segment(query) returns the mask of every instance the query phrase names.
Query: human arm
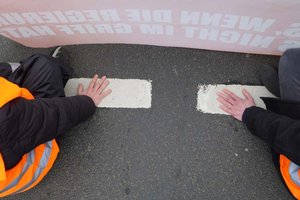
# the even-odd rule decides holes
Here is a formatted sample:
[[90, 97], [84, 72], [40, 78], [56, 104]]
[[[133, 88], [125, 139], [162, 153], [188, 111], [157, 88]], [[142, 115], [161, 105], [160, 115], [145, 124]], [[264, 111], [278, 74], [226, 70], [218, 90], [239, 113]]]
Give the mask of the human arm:
[[245, 124], [252, 134], [256, 135], [262, 139], [270, 145], [277, 153], [282, 154], [286, 156], [296, 164], [300, 165], [300, 121], [281, 115], [275, 113], [258, 107], [251, 107], [246, 109], [243, 115], [242, 119]]
[[231, 115], [237, 119], [244, 122], [248, 128], [251, 132], [253, 134], [259, 137], [269, 144], [277, 153], [283, 154], [296, 163], [300, 165], [300, 121], [292, 119], [288, 117], [281, 115], [275, 113], [255, 106], [253, 99], [247, 91], [243, 90], [244, 98], [238, 98], [227, 91], [225, 93], [224, 91], [218, 94], [218, 100], [221, 104], [220, 106], [223, 110]]
[[32, 100], [27, 100], [22, 98], [18, 98], [14, 100], [5, 107], [6, 110], [7, 108], [5, 125], [1, 126], [6, 128], [7, 138], [7, 142], [13, 146], [14, 151], [18, 152], [18, 154], [23, 154], [28, 152], [38, 145], [46, 142], [55, 138], [59, 135], [64, 134], [73, 127], [91, 117], [94, 113], [96, 108], [91, 98], [86, 96], [75, 96], [73, 97], [40, 98]]
[[30, 147], [43, 143], [57, 137], [59, 135], [64, 133], [79, 123], [84, 121], [94, 114], [96, 107], [95, 105], [105, 98], [111, 91], [106, 89], [108, 82], [103, 80], [97, 81], [94, 75], [94, 78], [89, 87], [85, 90], [82, 89], [79, 95], [72, 97], [41, 98], [31, 100], [27, 100], [20, 98], [17, 99], [8, 104], [7, 113], [7, 132], [14, 137], [14, 141], [9, 142], [21, 142], [25, 145], [15, 145], [18, 146], [29, 147], [26, 151], [31, 150]]

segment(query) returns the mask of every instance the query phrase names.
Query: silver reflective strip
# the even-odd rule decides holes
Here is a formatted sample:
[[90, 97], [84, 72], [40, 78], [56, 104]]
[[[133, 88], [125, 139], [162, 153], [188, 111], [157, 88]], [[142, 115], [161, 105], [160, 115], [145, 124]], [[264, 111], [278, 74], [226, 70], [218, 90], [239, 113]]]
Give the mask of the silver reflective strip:
[[12, 72], [13, 72], [22, 64], [18, 63], [9, 63], [9, 64], [11, 67]]
[[27, 159], [25, 165], [23, 167], [21, 174], [14, 180], [2, 190], [0, 192], [1, 193], [5, 192], [10, 189], [17, 185], [25, 173], [32, 164], [33, 164], [34, 160], [35, 154], [34, 150], [33, 150], [27, 154]]
[[48, 141], [47, 143], [44, 143], [45, 147], [45, 149], [42, 156], [37, 168], [30, 182], [27, 183], [27, 184], [17, 191], [16, 192], [16, 193], [21, 192], [31, 186], [40, 176], [43, 171], [46, 167], [48, 163], [51, 154], [52, 148], [52, 141]]
[[298, 171], [300, 168], [300, 167], [292, 162], [291, 163], [289, 167], [289, 173], [293, 182], [299, 186], [300, 186], [300, 181], [298, 173]]

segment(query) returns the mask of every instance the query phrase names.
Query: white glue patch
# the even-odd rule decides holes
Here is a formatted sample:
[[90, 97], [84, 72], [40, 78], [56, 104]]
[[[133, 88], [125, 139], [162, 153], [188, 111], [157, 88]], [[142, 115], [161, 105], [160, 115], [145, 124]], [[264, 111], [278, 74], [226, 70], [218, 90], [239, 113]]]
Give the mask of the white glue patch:
[[[136, 79], [108, 79], [110, 82], [108, 89], [112, 89], [112, 93], [103, 100], [98, 107], [119, 108], [151, 108], [151, 100], [152, 96], [151, 94], [152, 86], [151, 81]], [[66, 96], [72, 96], [76, 95], [79, 83], [83, 84], [85, 90], [89, 84], [92, 79], [88, 78], [73, 78], [68, 81], [66, 85], [65, 90]]]
[[198, 90], [197, 106], [197, 110], [198, 110], [204, 113], [221, 114], [228, 114], [219, 108], [220, 103], [217, 100], [217, 93], [225, 88], [233, 92], [238, 96], [244, 98], [242, 91], [244, 88], [250, 93], [254, 100], [256, 105], [257, 106], [265, 109], [266, 108], [264, 103], [260, 97], [276, 97], [271, 93], [263, 86], [256, 86], [236, 85], [200, 85], [198, 86], [199, 92]]

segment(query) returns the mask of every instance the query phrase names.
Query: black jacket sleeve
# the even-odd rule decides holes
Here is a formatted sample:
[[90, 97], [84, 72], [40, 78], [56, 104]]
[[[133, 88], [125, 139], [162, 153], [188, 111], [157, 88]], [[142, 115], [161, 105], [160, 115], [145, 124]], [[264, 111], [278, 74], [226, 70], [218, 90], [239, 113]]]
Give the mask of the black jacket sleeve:
[[258, 107], [250, 107], [244, 111], [242, 119], [250, 131], [255, 135], [259, 137], [269, 144], [277, 153], [282, 154], [286, 156], [291, 160], [298, 165], [300, 165], [300, 121], [281, 115], [275, 113]]
[[[96, 108], [94, 103], [90, 97], [86, 96], [76, 96], [72, 97], [60, 97], [48, 99], [46, 98], [42, 98], [31, 100], [27, 100], [20, 98], [13, 101], [9, 104], [8, 119], [13, 124], [10, 125], [10, 135], [13, 139], [12, 143], [15, 143], [14, 149], [16, 151], [20, 153], [26, 153], [33, 149], [37, 145], [44, 143], [55, 138], [59, 135], [64, 133], [79, 123], [84, 121], [93, 115]], [[22, 149], [15, 149], [16, 148], [24, 148]]]

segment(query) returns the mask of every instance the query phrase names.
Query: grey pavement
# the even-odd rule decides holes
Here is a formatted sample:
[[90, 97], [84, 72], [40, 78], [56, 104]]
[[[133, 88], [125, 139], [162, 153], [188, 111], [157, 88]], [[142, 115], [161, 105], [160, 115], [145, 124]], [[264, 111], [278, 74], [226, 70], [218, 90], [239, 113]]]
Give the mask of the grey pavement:
[[[51, 199], [64, 200], [90, 199], [109, 200], [113, 199], [124, 200], [137, 199], [141, 200], [226, 199], [293, 199], [282, 183], [272, 162], [268, 146], [258, 138], [252, 135], [242, 123], [228, 116], [220, 115], [204, 114], [196, 110], [197, 86], [201, 84], [229, 84], [236, 83], [256, 85], [260, 85], [256, 72], [262, 64], [270, 64], [277, 65], [279, 57], [181, 48], [174, 48], [140, 45], [97, 44], [93, 45], [75, 45], [65, 47], [71, 53], [71, 64], [75, 70], [74, 77], [90, 77], [95, 73], [104, 74], [112, 78], [134, 78], [152, 80], [152, 109], [97, 109], [96, 114], [88, 121], [72, 129], [64, 138], [59, 156], [53, 168], [41, 183], [33, 189], [27, 192], [6, 198], [10, 200], [47, 200]], [[49, 53], [52, 49], [33, 49], [17, 44], [6, 39], [0, 37], [0, 60], [16, 62], [29, 56], [34, 53]]]

